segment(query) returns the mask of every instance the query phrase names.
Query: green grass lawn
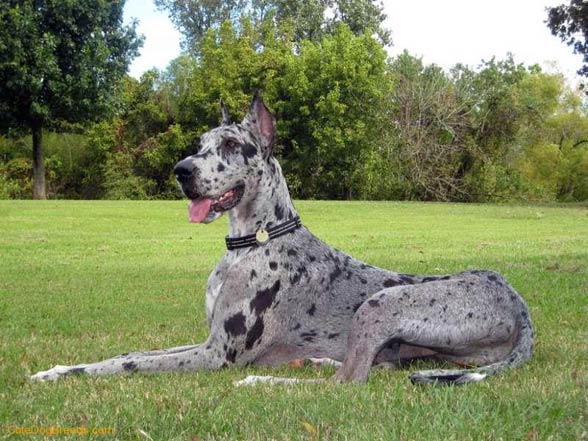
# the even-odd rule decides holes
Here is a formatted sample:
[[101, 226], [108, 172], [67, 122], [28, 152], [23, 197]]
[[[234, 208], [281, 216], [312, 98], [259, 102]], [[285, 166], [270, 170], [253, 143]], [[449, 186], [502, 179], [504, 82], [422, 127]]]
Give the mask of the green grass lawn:
[[98, 377], [71, 377], [55, 383], [32, 383], [27, 375], [56, 365], [95, 361], [127, 351], [168, 347], [205, 340], [207, 330], [204, 308], [206, 278], [223, 253], [226, 219], [207, 226], [187, 223], [186, 202], [0, 201], [0, 439], [19, 426], [112, 427], [119, 439], [187, 440], [196, 439], [384, 439], [388, 440], [577, 439], [588, 438], [588, 210], [585, 206], [559, 207], [357, 202], [297, 202], [303, 222], [321, 239], [373, 265], [409, 273], [448, 273], [482, 267], [504, 273], [529, 304], [537, 336], [535, 357], [530, 363], [480, 384], [458, 387], [415, 387], [407, 379], [409, 370], [373, 372], [367, 385], [304, 384], [293, 387], [261, 386], [250, 388], [233, 388], [232, 381], [250, 374], [327, 378], [335, 372], [332, 368], [228, 369], [216, 372]]

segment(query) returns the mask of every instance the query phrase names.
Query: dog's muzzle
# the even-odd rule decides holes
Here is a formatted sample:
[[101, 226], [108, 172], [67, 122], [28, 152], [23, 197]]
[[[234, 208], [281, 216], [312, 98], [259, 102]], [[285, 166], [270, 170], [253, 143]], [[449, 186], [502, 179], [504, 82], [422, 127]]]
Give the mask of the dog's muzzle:
[[179, 183], [183, 185], [189, 182], [195, 171], [195, 167], [194, 162], [191, 158], [186, 158], [186, 159], [179, 161], [176, 165], [174, 169], [175, 176]]
[[185, 195], [190, 199], [196, 199], [200, 197], [200, 195], [196, 190], [195, 180], [197, 173], [197, 169], [192, 158], [189, 157], [178, 162], [174, 168], [175, 177]]

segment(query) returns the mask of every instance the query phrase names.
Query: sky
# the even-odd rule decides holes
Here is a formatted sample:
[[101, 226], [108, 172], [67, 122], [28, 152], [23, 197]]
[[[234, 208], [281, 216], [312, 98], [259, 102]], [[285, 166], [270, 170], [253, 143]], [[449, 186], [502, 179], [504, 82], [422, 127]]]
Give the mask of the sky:
[[[581, 80], [575, 73], [582, 65], [582, 56], [573, 54], [572, 49], [551, 34], [545, 22], [547, 16], [546, 7], [563, 4], [566, 0], [383, 0], [387, 18], [384, 25], [392, 31], [393, 45], [387, 50], [393, 57], [406, 49], [413, 55], [423, 58], [424, 64], [435, 63], [447, 69], [459, 62], [476, 68], [484, 60], [489, 60], [494, 56], [503, 60], [511, 52], [516, 62], [528, 65], [539, 63], [547, 72], [562, 72], [573, 86]], [[180, 53], [180, 34], [173, 26], [165, 13], [157, 11], [151, 0], [128, 0], [125, 9], [125, 21], [135, 18], [139, 21], [138, 32], [146, 37], [140, 56], [135, 59], [130, 68], [130, 74], [137, 78], [144, 72], [153, 67], [162, 69]]]

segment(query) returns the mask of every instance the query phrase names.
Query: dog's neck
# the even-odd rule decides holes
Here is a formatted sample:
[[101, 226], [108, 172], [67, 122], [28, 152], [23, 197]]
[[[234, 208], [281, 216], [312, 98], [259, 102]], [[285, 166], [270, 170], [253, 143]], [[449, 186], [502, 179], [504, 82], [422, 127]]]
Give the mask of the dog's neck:
[[255, 233], [260, 228], [268, 228], [276, 226], [296, 217], [297, 213], [291, 200], [287, 185], [280, 166], [278, 162], [274, 157], [270, 157], [262, 170], [262, 174], [257, 176], [251, 186], [247, 188], [243, 198], [237, 207], [229, 211], [229, 218], [230, 222], [229, 231], [229, 237], [239, 237]]

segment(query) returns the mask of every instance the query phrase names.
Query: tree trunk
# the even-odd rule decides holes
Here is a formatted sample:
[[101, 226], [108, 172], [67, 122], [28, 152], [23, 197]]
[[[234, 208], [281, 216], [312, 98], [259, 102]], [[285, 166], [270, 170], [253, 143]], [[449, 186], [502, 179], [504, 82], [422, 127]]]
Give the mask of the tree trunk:
[[33, 199], [39, 199], [43, 200], [46, 199], [45, 171], [42, 144], [42, 123], [33, 123], [32, 128], [33, 150]]

